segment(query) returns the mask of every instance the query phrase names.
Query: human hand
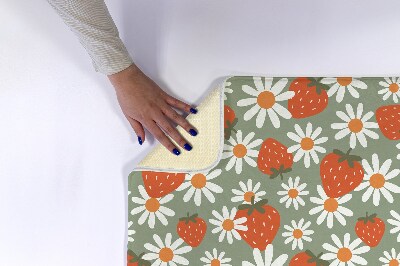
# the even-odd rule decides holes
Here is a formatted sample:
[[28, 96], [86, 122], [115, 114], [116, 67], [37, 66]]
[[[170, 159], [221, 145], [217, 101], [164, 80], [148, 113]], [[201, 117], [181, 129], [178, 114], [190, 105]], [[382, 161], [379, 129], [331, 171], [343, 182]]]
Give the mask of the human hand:
[[108, 75], [109, 80], [115, 88], [118, 100], [123, 113], [131, 125], [138, 137], [138, 141], [141, 146], [145, 139], [145, 128], [164, 146], [170, 151], [176, 155], [180, 154], [179, 150], [166, 135], [167, 133], [179, 146], [189, 151], [193, 148], [182, 136], [173, 125], [171, 121], [180, 126], [193, 136], [197, 136], [197, 132], [190, 123], [173, 109], [174, 108], [181, 110], [187, 113], [197, 113], [197, 110], [189, 105], [169, 95], [165, 92], [153, 81], [148, 77], [133, 63], [131, 66], [124, 70], [115, 74]]

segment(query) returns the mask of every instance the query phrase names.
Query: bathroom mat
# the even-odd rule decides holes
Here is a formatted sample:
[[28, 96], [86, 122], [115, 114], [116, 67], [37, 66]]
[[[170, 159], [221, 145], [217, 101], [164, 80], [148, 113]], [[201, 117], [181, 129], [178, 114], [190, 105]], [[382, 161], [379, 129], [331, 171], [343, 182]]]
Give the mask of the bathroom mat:
[[242, 266], [369, 265], [399, 266], [400, 259], [400, 77], [353, 78], [349, 77], [298, 78], [247, 76], [227, 77], [200, 105], [198, 114], [188, 116], [189, 121], [200, 130], [196, 138], [185, 135], [195, 148], [189, 152], [183, 151], [179, 157], [173, 155], [160, 146], [154, 149], [129, 176], [128, 209], [128, 265], [174, 266], [179, 265]]

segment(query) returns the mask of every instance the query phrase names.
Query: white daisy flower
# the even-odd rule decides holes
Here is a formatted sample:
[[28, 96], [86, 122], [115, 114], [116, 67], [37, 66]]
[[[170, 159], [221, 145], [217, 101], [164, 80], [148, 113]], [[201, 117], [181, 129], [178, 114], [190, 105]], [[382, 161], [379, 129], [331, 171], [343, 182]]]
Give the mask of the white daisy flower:
[[131, 222], [130, 220], [128, 224], [128, 242], [134, 242], [134, 240], [133, 236], [136, 232], [135, 230], [131, 229], [129, 229], [133, 224], [132, 220]]
[[212, 254], [208, 251], [205, 252], [206, 257], [201, 257], [200, 259], [205, 265], [203, 266], [233, 266], [229, 263], [233, 260], [230, 258], [224, 258], [225, 254], [225, 252], [222, 252], [218, 255], [217, 249], [214, 248], [212, 252]]
[[[400, 144], [399, 142], [396, 146], [399, 150], [400, 148]], [[400, 152], [397, 156], [397, 159], [400, 160]]]
[[259, 151], [254, 149], [254, 148], [262, 144], [262, 139], [253, 140], [255, 133], [253, 132], [249, 133], [243, 140], [241, 129], [236, 132], [236, 140], [231, 136], [228, 141], [230, 143], [224, 145], [224, 150], [222, 155], [222, 159], [230, 158], [226, 166], [226, 171], [231, 170], [235, 165], [235, 170], [237, 174], [241, 174], [243, 165], [243, 160], [249, 165], [256, 168], [257, 164], [253, 158], [257, 158]]
[[396, 252], [394, 248], [393, 249], [392, 247], [390, 255], [388, 251], [383, 251], [384, 257], [380, 257], [379, 260], [380, 261], [385, 264], [381, 265], [384, 266], [396, 266], [400, 265], [400, 251], [396, 256]]
[[[393, 210], [391, 210], [390, 213], [393, 217], [395, 219], [387, 219], [388, 223], [394, 226], [390, 231], [391, 234], [395, 234], [399, 232], [400, 232], [400, 218], [400, 214]], [[399, 233], [397, 237], [397, 242], [400, 242], [400, 233]]]
[[154, 228], [156, 217], [165, 227], [168, 223], [166, 216], [171, 217], [175, 215], [174, 211], [162, 205], [167, 203], [173, 199], [173, 194], [169, 194], [163, 197], [159, 198], [151, 198], [147, 193], [144, 187], [141, 184], [138, 188], [140, 194], [143, 198], [136, 197], [132, 197], [132, 202], [141, 205], [138, 207], [136, 207], [131, 210], [131, 215], [135, 215], [141, 213], [142, 213], [138, 220], [138, 224], [141, 225], [148, 219], [148, 224], [150, 228]]
[[236, 202], [249, 203], [251, 202], [251, 198], [254, 197], [255, 201], [257, 201], [262, 197], [266, 195], [266, 192], [262, 190], [260, 192], [259, 189], [262, 183], [258, 182], [253, 186], [253, 180], [248, 178], [247, 185], [244, 182], [240, 181], [239, 184], [241, 190], [236, 189], [232, 189], [232, 193], [236, 195], [231, 198], [231, 202]]
[[356, 238], [354, 241], [350, 242], [350, 234], [346, 233], [344, 236], [344, 240], [342, 243], [340, 239], [334, 234], [331, 235], [332, 240], [336, 246], [334, 246], [328, 243], [323, 243], [322, 247], [329, 252], [322, 255], [321, 259], [330, 261], [333, 260], [330, 265], [352, 266], [357, 265], [367, 265], [367, 261], [359, 255], [366, 253], [370, 250], [370, 246], [366, 246], [358, 247], [362, 242], [361, 238]]
[[378, 207], [380, 200], [381, 193], [386, 199], [389, 203], [393, 203], [394, 199], [391, 193], [400, 193], [400, 187], [388, 181], [396, 177], [400, 174], [400, 169], [395, 169], [389, 172], [392, 163], [392, 159], [387, 159], [380, 167], [379, 159], [377, 154], [373, 154], [371, 164], [369, 164], [367, 160], [363, 159], [362, 161], [362, 165], [365, 171], [363, 182], [354, 191], [360, 191], [366, 189], [362, 197], [362, 202], [367, 202], [373, 194], [373, 204]]
[[247, 217], [243, 217], [236, 219], [235, 218], [237, 212], [237, 208], [232, 208], [231, 212], [229, 212], [227, 207], [223, 206], [221, 215], [217, 211], [213, 210], [212, 213], [216, 219], [210, 219], [209, 222], [216, 226], [212, 231], [213, 234], [220, 233], [219, 238], [219, 242], [222, 242], [226, 236], [228, 243], [231, 244], [233, 243], [233, 237], [238, 240], [242, 239], [237, 230], [243, 231], [247, 231], [248, 227], [242, 224], [247, 221]]
[[288, 254], [282, 254], [277, 258], [273, 261], [273, 245], [269, 244], [266, 249], [264, 253], [264, 259], [261, 252], [258, 248], [253, 250], [253, 255], [255, 263], [256, 264], [250, 263], [252, 262], [244, 261], [242, 262], [242, 266], [284, 266], [288, 258]]
[[232, 82], [226, 81], [225, 81], [223, 85], [224, 89], [224, 101], [228, 99], [227, 98], [226, 94], [229, 94], [227, 93], [231, 94], [233, 91], [233, 89], [229, 88], [232, 84]]
[[282, 203], [286, 202], [285, 206], [288, 208], [293, 204], [294, 207], [297, 211], [300, 203], [301, 206], [305, 206], [305, 203], [301, 196], [305, 196], [309, 194], [309, 191], [304, 190], [307, 186], [307, 184], [305, 183], [300, 184], [300, 178], [301, 177], [297, 176], [294, 181], [294, 183], [292, 178], [291, 176], [288, 180], [288, 186], [284, 183], [280, 184], [284, 190], [283, 191], [279, 191], [276, 193], [280, 196], [282, 196], [279, 202]]
[[222, 187], [210, 181], [216, 178], [222, 173], [222, 169], [215, 169], [209, 171], [211, 172], [188, 174], [186, 175], [184, 183], [177, 188], [177, 191], [182, 191], [187, 189], [186, 193], [185, 193], [183, 198], [184, 202], [188, 202], [194, 196], [194, 202], [197, 206], [201, 206], [202, 194], [206, 197], [209, 202], [214, 203], [215, 199], [213, 193], [222, 193], [223, 191]]
[[247, 85], [242, 86], [243, 91], [251, 96], [250, 98], [242, 99], [237, 102], [237, 106], [243, 107], [253, 105], [244, 115], [244, 120], [248, 121], [254, 117], [258, 113], [256, 120], [256, 127], [261, 128], [264, 124], [267, 113], [275, 129], [280, 127], [280, 121], [279, 116], [285, 119], [290, 119], [292, 116], [290, 112], [278, 102], [286, 101], [294, 96], [296, 92], [288, 91], [282, 92], [288, 82], [288, 78], [283, 78], [279, 80], [272, 87], [273, 78], [265, 78], [265, 84], [263, 84], [261, 77], [253, 77], [255, 89]]
[[150, 261], [155, 260], [152, 264], [152, 266], [168, 266], [185, 265], [189, 265], [189, 261], [181, 255], [189, 252], [193, 249], [189, 246], [185, 246], [179, 247], [185, 242], [180, 238], [172, 242], [172, 233], [167, 233], [165, 238], [165, 242], [162, 241], [160, 237], [156, 234], [153, 235], [153, 238], [156, 244], [155, 245], [148, 243], [144, 244], [144, 246], [149, 252], [143, 255], [142, 259]]
[[296, 133], [288, 132], [287, 135], [290, 139], [298, 143], [298, 144], [289, 147], [287, 151], [290, 153], [297, 151], [293, 159], [294, 162], [299, 162], [304, 156], [304, 164], [306, 168], [310, 168], [310, 157], [312, 158], [315, 164], [319, 164], [319, 158], [316, 152], [322, 153], [326, 153], [326, 149], [318, 145], [325, 143], [328, 139], [328, 137], [318, 137], [322, 131], [322, 127], [317, 127], [313, 132], [312, 124], [308, 123], [304, 132], [297, 123], [295, 126]]
[[386, 101], [391, 95], [393, 100], [396, 103], [398, 103], [398, 98], [400, 98], [400, 77], [394, 77], [390, 78], [386, 77], [383, 79], [386, 81], [380, 81], [379, 84], [380, 85], [384, 87], [385, 88], [380, 90], [379, 89], [378, 94], [383, 94], [383, 100], [385, 100]]
[[311, 202], [320, 205], [313, 208], [309, 211], [310, 216], [315, 214], [320, 213], [316, 221], [318, 225], [322, 224], [326, 219], [328, 228], [332, 228], [334, 219], [335, 217], [341, 225], [345, 226], [346, 224], [345, 216], [349, 217], [353, 216], [353, 212], [349, 209], [341, 205], [345, 203], [352, 199], [352, 194], [347, 194], [341, 197], [337, 198], [331, 198], [327, 196], [322, 186], [318, 184], [317, 189], [320, 198], [314, 197], [310, 198]]
[[336, 100], [338, 103], [342, 102], [346, 92], [347, 91], [355, 98], [359, 98], [359, 93], [356, 89], [356, 88], [365, 90], [366, 88], [367, 90], [367, 85], [362, 81], [361, 80], [349, 77], [340, 77], [336, 78], [323, 78], [320, 83], [326, 84], [331, 86], [327, 93], [329, 97], [333, 96], [336, 92]]
[[340, 130], [335, 136], [335, 140], [339, 140], [350, 134], [350, 146], [353, 150], [356, 146], [357, 140], [363, 147], [367, 147], [367, 141], [366, 136], [367, 136], [373, 139], [378, 139], [379, 135], [375, 132], [369, 129], [374, 129], [379, 127], [377, 122], [369, 122], [368, 120], [374, 116], [374, 112], [371, 111], [363, 115], [363, 104], [359, 103], [357, 107], [356, 114], [355, 113], [352, 106], [350, 104], [346, 104], [346, 108], [347, 114], [342, 111], [337, 111], [336, 115], [345, 122], [333, 123], [330, 128]]
[[290, 221], [292, 226], [286, 225], [284, 225], [284, 227], [287, 231], [282, 233], [282, 236], [286, 238], [284, 243], [286, 245], [291, 242], [292, 242], [292, 250], [294, 250], [298, 247], [301, 251], [303, 248], [303, 240], [307, 242], [311, 242], [313, 238], [309, 237], [315, 232], [312, 230], [307, 229], [311, 226], [311, 222], [309, 221], [305, 223], [303, 218], [296, 224], [295, 220]]

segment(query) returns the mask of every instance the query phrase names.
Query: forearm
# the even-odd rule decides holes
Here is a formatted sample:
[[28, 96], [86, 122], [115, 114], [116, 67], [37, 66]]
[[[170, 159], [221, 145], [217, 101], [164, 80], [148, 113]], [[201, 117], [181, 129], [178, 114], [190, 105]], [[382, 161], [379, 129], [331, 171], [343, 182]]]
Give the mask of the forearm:
[[108, 75], [111, 75], [122, 71], [134, 63], [119, 35], [118, 30], [109, 12], [104, 0], [47, 0], [50, 4], [60, 16], [64, 22], [78, 38], [80, 42], [86, 50], [91, 58], [95, 71]]

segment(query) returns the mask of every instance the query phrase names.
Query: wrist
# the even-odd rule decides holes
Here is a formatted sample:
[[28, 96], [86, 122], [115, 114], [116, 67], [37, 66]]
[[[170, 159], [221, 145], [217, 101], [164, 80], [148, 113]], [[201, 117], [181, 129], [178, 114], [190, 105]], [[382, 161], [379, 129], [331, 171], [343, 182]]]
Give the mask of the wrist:
[[140, 75], [141, 71], [134, 63], [130, 65], [130, 66], [123, 70], [117, 73], [115, 73], [111, 75], [107, 75], [108, 78], [113, 85], [117, 88], [118, 86], [119, 85], [124, 83], [128, 81], [128, 80], [132, 81], [131, 80], [139, 75]]

